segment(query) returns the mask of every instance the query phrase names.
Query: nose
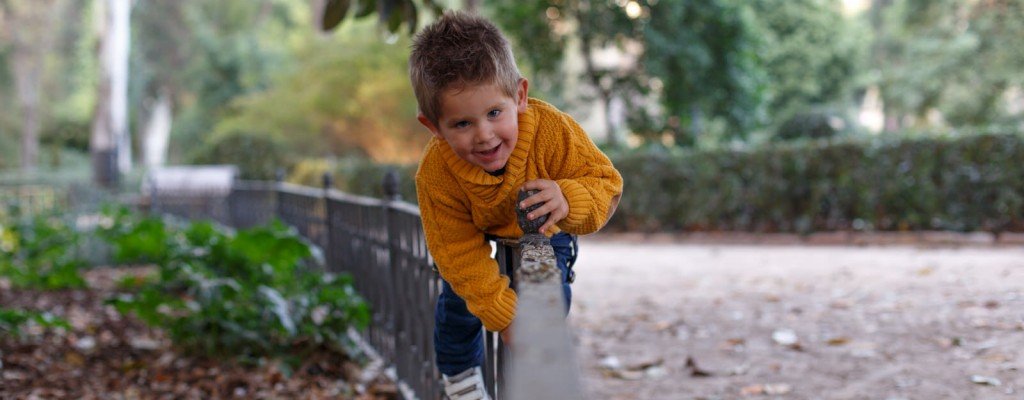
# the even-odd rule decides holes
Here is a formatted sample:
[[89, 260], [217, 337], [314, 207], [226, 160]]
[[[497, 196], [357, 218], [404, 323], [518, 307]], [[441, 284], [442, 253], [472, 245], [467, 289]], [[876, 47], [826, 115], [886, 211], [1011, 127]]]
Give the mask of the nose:
[[495, 135], [491, 125], [488, 123], [484, 122], [478, 124], [476, 132], [474, 137], [476, 144], [488, 144]]

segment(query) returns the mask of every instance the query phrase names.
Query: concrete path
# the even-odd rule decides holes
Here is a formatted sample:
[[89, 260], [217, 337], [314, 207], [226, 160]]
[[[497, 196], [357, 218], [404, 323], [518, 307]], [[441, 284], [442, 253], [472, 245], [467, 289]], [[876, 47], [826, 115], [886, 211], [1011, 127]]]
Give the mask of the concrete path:
[[825, 399], [1024, 399], [1024, 248], [807, 247], [803, 246], [680, 244], [613, 240], [582, 237], [571, 320], [577, 335], [585, 386], [594, 399], [723, 399], [746, 398]]

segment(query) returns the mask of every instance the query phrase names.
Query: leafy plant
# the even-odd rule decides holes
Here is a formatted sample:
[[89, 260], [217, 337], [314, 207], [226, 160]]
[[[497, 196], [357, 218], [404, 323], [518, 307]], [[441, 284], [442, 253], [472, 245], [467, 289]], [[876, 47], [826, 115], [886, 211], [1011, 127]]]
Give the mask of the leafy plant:
[[15, 207], [8, 210], [9, 217], [0, 222], [0, 275], [8, 277], [14, 286], [18, 287], [51, 290], [86, 287], [86, 282], [78, 272], [88, 264], [78, 255], [77, 246], [82, 236], [61, 217], [53, 213], [42, 214], [31, 217], [22, 217]]
[[267, 355], [280, 357], [327, 348], [351, 350], [346, 334], [349, 327], [365, 327], [369, 319], [368, 305], [355, 293], [350, 277], [320, 272], [315, 266], [309, 246], [292, 230], [279, 222], [231, 234], [208, 222], [195, 222], [184, 228], [173, 227], [158, 219], [133, 217], [121, 211], [112, 217], [121, 227], [103, 232], [120, 257], [144, 259], [156, 262], [159, 268], [159, 278], [149, 281], [135, 282], [138, 291], [123, 293], [109, 300], [121, 313], [133, 313], [148, 324], [166, 329], [176, 344], [187, 350], [206, 355], [235, 355], [244, 360], [254, 360]]
[[28, 324], [35, 324], [43, 328], [58, 328], [70, 329], [70, 324], [64, 319], [57, 317], [47, 312], [41, 312], [12, 309], [0, 308], [0, 337], [9, 336], [19, 336], [23, 333], [21, 328]]

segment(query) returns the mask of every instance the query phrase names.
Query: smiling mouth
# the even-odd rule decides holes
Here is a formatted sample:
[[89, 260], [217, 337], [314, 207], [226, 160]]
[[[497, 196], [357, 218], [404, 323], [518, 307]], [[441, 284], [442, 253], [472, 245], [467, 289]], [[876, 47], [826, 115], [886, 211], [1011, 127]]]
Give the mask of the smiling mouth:
[[482, 156], [487, 157], [489, 157], [495, 155], [498, 151], [501, 145], [499, 144], [493, 148], [483, 151], [476, 152]]

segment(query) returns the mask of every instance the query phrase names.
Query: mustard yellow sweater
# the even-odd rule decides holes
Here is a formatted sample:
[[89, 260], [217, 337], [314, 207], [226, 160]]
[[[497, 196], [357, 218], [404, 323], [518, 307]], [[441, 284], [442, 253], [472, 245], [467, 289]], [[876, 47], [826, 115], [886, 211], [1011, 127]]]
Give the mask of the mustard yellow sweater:
[[495, 260], [490, 258], [491, 248], [484, 238], [485, 233], [507, 238], [518, 238], [523, 234], [516, 221], [515, 206], [518, 190], [525, 182], [536, 179], [549, 179], [557, 182], [569, 204], [569, 215], [556, 225], [560, 230], [575, 234], [587, 234], [595, 232], [605, 224], [622, 190], [623, 180], [608, 158], [602, 153], [574, 120], [551, 105], [535, 99], [529, 99], [527, 111], [518, 117], [518, 138], [503, 175], [494, 176], [457, 156], [444, 140], [432, 139], [427, 145], [416, 176], [417, 195], [428, 248], [443, 278], [466, 303], [470, 312], [479, 318], [488, 330], [499, 331], [507, 327], [515, 316], [517, 295], [509, 286], [509, 279], [501, 274]]

